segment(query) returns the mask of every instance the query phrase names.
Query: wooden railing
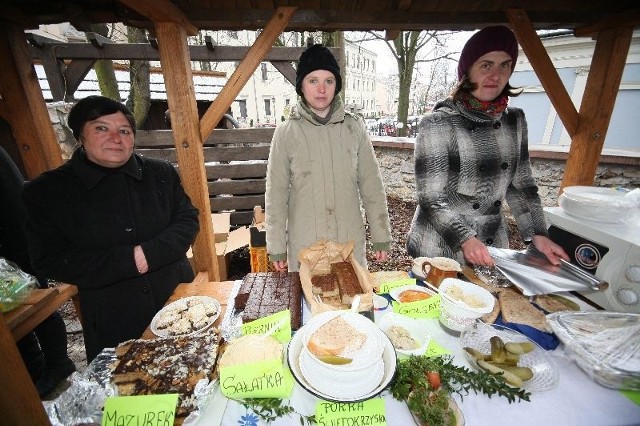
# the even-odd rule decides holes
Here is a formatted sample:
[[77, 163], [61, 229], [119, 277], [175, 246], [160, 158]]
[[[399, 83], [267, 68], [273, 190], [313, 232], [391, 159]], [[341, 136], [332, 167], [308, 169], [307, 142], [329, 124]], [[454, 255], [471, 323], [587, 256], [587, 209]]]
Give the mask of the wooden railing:
[[[265, 207], [266, 174], [269, 151], [274, 128], [251, 128], [249, 129], [215, 129], [211, 136], [205, 141], [203, 151], [212, 213], [230, 212], [232, 227], [251, 224], [254, 206]], [[168, 130], [138, 131], [136, 138], [136, 152], [142, 155], [165, 159], [175, 164], [177, 163], [172, 132]]]

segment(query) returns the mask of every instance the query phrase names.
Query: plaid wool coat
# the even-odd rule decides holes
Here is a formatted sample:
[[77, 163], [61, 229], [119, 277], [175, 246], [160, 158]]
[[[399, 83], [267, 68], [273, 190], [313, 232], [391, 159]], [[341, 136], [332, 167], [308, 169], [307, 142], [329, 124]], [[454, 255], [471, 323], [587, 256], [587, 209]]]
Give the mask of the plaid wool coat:
[[508, 247], [508, 230], [503, 211], [503, 202], [507, 202], [517, 223], [520, 234], [526, 240], [535, 235], [547, 235], [547, 229], [537, 186], [532, 175], [528, 150], [527, 125], [522, 109], [508, 107], [499, 118], [469, 110], [448, 99], [437, 104], [433, 112], [421, 120], [415, 145], [415, 174], [418, 205], [408, 234], [407, 249], [410, 256], [442, 256], [464, 261], [460, 247], [463, 242], [474, 236], [489, 246]]

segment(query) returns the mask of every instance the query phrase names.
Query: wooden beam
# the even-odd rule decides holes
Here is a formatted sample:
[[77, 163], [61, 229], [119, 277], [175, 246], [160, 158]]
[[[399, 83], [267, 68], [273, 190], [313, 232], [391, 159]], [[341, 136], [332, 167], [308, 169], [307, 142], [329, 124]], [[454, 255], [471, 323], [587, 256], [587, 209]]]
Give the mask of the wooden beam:
[[290, 19], [296, 11], [296, 7], [280, 7], [276, 11], [247, 53], [247, 55], [236, 69], [218, 95], [202, 117], [200, 127], [200, 131], [203, 140], [207, 138], [213, 130], [259, 65], [263, 60], [271, 49], [274, 43], [277, 38], [287, 26]]
[[577, 37], [593, 37], [600, 31], [611, 28], [629, 26], [636, 27], [640, 26], [640, 8], [628, 11], [627, 11], [622, 14], [617, 14], [606, 17], [594, 24], [581, 26], [574, 29], [574, 35]]
[[384, 39], [388, 41], [391, 41], [396, 40], [400, 33], [400, 30], [386, 30]]
[[5, 389], [0, 396], [0, 410], [3, 424], [9, 424], [16, 425], [21, 424], [38, 426], [51, 424], [36, 389], [18, 350], [12, 335], [1, 313], [0, 316], [0, 345], [2, 356], [2, 362], [0, 362], [0, 381]]
[[203, 155], [203, 144], [199, 124], [197, 107], [187, 40], [186, 30], [179, 24], [172, 22], [156, 22], [156, 32], [163, 71], [178, 163], [183, 186], [191, 201], [199, 211], [200, 228], [193, 245], [193, 254], [196, 273], [208, 271], [210, 280], [220, 282], [220, 275], [215, 248], [213, 224], [210, 215], [211, 211]]
[[0, 94], [3, 100], [3, 114], [12, 128], [27, 175], [27, 179], [32, 179], [43, 172], [62, 165], [63, 161], [60, 147], [58, 143], [32, 61], [28, 45], [23, 28], [11, 23], [5, 22], [0, 28]]
[[577, 131], [572, 141], [560, 190], [567, 186], [580, 185], [592, 185], [594, 179], [619, 88], [631, 42], [633, 28], [629, 27], [613, 28], [602, 31], [598, 34], [591, 65], [579, 113], [580, 118]]
[[[60, 60], [86, 59], [97, 60], [102, 59], [125, 60], [159, 60], [159, 54], [156, 47], [149, 43], [133, 43], [111, 44], [105, 45], [100, 49], [88, 43], [78, 43], [57, 42], [53, 43], [46, 43], [41, 46], [31, 46], [33, 59], [41, 59], [44, 55], [44, 51], [50, 48], [55, 51], [55, 57]], [[190, 58], [194, 61], [210, 61], [214, 62], [229, 61], [240, 61], [246, 57], [250, 46], [217, 46], [212, 50], [205, 46], [189, 45]], [[266, 55], [264, 60], [271, 61], [296, 61], [306, 47], [273, 47]], [[338, 49], [329, 48], [336, 56]]]
[[173, 22], [181, 25], [189, 36], [194, 36], [198, 34], [198, 28], [192, 24], [182, 10], [168, 0], [119, 0], [119, 2], [134, 10], [140, 14], [146, 17], [154, 23], [167, 22]]
[[296, 69], [292, 66], [291, 62], [285, 61], [271, 61], [271, 63], [295, 88], [296, 80]]
[[543, 86], [547, 95], [556, 110], [568, 133], [571, 136], [575, 135], [578, 125], [578, 113], [551, 60], [526, 13], [523, 9], [510, 9], [506, 11], [509, 22], [515, 33], [521, 46]]

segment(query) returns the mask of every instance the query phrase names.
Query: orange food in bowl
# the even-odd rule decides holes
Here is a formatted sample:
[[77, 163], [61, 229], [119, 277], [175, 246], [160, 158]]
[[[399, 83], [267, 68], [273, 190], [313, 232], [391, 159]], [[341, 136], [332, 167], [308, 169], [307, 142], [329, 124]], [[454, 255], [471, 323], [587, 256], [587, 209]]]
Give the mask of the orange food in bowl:
[[415, 290], [406, 290], [399, 294], [399, 302], [403, 303], [416, 302], [414, 301], [424, 300], [429, 298], [432, 296], [429, 294], [421, 291]]

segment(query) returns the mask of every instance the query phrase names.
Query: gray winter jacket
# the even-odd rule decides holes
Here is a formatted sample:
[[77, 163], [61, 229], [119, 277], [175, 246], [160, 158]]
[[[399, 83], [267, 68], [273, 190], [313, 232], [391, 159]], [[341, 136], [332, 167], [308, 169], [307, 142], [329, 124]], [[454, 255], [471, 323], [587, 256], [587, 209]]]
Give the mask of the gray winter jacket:
[[502, 213], [503, 201], [507, 202], [517, 222], [518, 228], [523, 239], [528, 239], [535, 235], [547, 235], [547, 229], [538, 190], [531, 171], [528, 149], [527, 126], [523, 110], [508, 107], [498, 119], [462, 108], [448, 98], [435, 106], [433, 113], [424, 117], [419, 125], [419, 131], [415, 146], [415, 170], [418, 205], [408, 234], [407, 249], [411, 256], [442, 256], [454, 258], [463, 263], [461, 243], [474, 236], [489, 246], [508, 247], [507, 224]]
[[321, 239], [331, 240], [340, 243], [355, 241], [354, 255], [356, 260], [366, 267], [365, 246], [365, 231], [361, 203], [366, 213], [371, 233], [372, 250], [389, 250], [391, 239], [390, 225], [385, 193], [376, 157], [362, 119], [345, 111], [340, 96], [336, 96], [329, 121], [325, 124], [319, 123], [310, 112], [298, 105], [293, 106], [288, 120], [278, 126], [272, 140], [268, 165], [266, 195], [267, 250], [271, 261], [287, 259], [290, 272], [298, 270], [298, 252]]

